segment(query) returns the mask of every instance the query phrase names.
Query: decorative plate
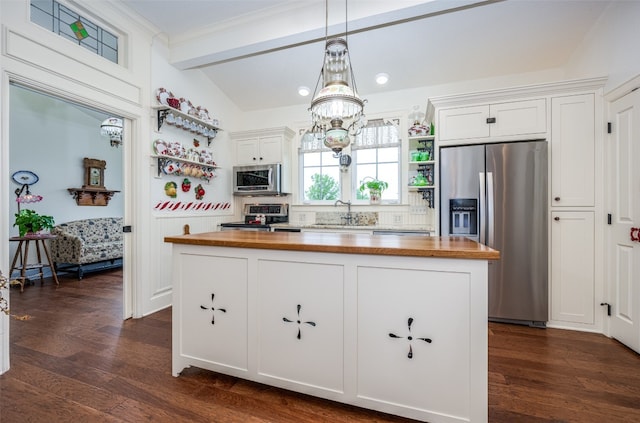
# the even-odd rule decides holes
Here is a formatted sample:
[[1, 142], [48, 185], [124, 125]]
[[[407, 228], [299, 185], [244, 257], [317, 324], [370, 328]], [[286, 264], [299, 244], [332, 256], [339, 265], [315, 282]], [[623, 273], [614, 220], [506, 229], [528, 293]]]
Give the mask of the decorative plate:
[[12, 179], [17, 183], [21, 185], [30, 185], [34, 184], [39, 181], [39, 177], [34, 173], [30, 171], [25, 170], [16, 171], [12, 176]]
[[162, 155], [166, 155], [168, 150], [168, 147], [166, 142], [160, 139], [159, 139], [154, 142], [154, 149], [156, 153], [157, 154]]
[[173, 94], [165, 89], [166, 88], [159, 88], [157, 91], [156, 97], [159, 103], [165, 105], [169, 106], [168, 99], [173, 97]]

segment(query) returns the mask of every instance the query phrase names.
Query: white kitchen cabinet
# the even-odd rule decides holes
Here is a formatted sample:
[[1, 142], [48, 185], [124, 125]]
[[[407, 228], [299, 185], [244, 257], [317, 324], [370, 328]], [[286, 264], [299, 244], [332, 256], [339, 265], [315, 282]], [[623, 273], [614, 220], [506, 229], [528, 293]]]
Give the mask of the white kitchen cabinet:
[[558, 97], [552, 98], [551, 109], [551, 178], [551, 197], [550, 206], [555, 207], [590, 207], [594, 206], [595, 196], [595, 123], [594, 94], [584, 94]]
[[240, 165], [270, 163], [277, 163], [281, 161], [283, 148], [282, 143], [282, 138], [278, 136], [255, 138], [240, 140], [236, 141], [236, 163]]
[[173, 350], [172, 375], [177, 376], [187, 367], [194, 366], [319, 397], [415, 419], [445, 423], [487, 421], [487, 260], [458, 258], [394, 256], [173, 244]]
[[[470, 390], [469, 377], [471, 363], [468, 358], [475, 339], [469, 336], [472, 310], [467, 305], [473, 303], [473, 282], [470, 274], [461, 269], [460, 273], [413, 267], [397, 268], [370, 265], [358, 267], [358, 355], [357, 381], [358, 397], [382, 404], [390, 403], [417, 410], [429, 410], [443, 416], [459, 416], [460, 421], [475, 407], [473, 397], [482, 393]], [[448, 386], [456, 392], [456, 396], [451, 397], [443, 386]]]
[[551, 320], [553, 324], [562, 326], [567, 323], [575, 323], [587, 325], [594, 325], [596, 303], [595, 302], [595, 256], [594, 213], [590, 211], [556, 211], [551, 214], [551, 288]]
[[343, 351], [344, 347], [343, 314], [344, 268], [340, 265], [317, 263], [305, 263], [276, 260], [258, 260], [258, 298], [259, 310], [258, 315], [259, 329], [258, 354], [260, 358], [257, 371], [260, 376], [270, 380], [285, 381], [331, 392], [343, 392]]
[[178, 327], [174, 326], [173, 335], [174, 348], [179, 349], [179, 354], [173, 354], [173, 367], [185, 368], [187, 362], [203, 367], [214, 365], [226, 369], [231, 374], [241, 377], [248, 369], [247, 318], [247, 283], [248, 279], [247, 262], [246, 258], [208, 256], [197, 254], [186, 254], [181, 256], [179, 261], [174, 261], [173, 265], [179, 269], [180, 279], [185, 284], [173, 290], [173, 308], [179, 310]]
[[495, 138], [499, 140], [506, 140], [518, 137], [524, 139], [545, 138], [547, 129], [546, 118], [546, 99], [528, 100], [470, 106], [442, 108], [438, 110], [438, 125], [436, 129], [440, 142], [467, 140], [473, 140], [484, 142], [489, 138]]
[[292, 130], [288, 128], [274, 128], [262, 130], [237, 132], [231, 134], [231, 138], [235, 146], [235, 165], [241, 165], [264, 164], [289, 162], [290, 158], [290, 144], [294, 134]]

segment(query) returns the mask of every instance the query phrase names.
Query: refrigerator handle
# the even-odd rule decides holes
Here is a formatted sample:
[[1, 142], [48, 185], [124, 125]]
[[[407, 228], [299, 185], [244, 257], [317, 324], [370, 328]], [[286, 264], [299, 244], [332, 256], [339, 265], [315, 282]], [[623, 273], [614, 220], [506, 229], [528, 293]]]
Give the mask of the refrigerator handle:
[[484, 221], [485, 219], [486, 208], [485, 185], [485, 173], [480, 171], [479, 176], [479, 201], [478, 220], [479, 242], [486, 245], [486, 234]]
[[494, 185], [493, 172], [487, 172], [487, 235], [488, 241], [487, 245], [491, 246], [495, 246], [494, 239], [494, 234], [495, 224], [494, 219], [495, 215], [494, 210], [495, 206], [494, 201]]

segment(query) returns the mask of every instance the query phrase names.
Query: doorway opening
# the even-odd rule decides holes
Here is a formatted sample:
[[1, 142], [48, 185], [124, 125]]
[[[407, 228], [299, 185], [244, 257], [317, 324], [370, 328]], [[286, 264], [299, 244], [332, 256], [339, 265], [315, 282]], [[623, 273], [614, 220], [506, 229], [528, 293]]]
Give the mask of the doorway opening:
[[[108, 218], [123, 218], [125, 210], [124, 148], [107, 136], [101, 133], [101, 123], [110, 118], [123, 118], [16, 83], [9, 84], [9, 174], [14, 176], [10, 181], [9, 220], [8, 224], [11, 241], [19, 236], [18, 228], [14, 226], [14, 217], [20, 208], [52, 217], [56, 225], [75, 221]], [[9, 242], [9, 258], [20, 257], [22, 276], [15, 271], [8, 278], [23, 276], [22, 283], [28, 285], [39, 278], [52, 276], [51, 266], [32, 267], [30, 263], [47, 264], [45, 254], [34, 249], [25, 252], [18, 249], [22, 243]], [[89, 185], [92, 180], [87, 178], [86, 158], [102, 163], [100, 178], [95, 179], [100, 187]], [[99, 193], [89, 191], [89, 201], [79, 201], [77, 189], [87, 189], [101, 188], [112, 193], [107, 201], [102, 201]], [[101, 269], [100, 262], [84, 266], [84, 272]], [[124, 266], [124, 255], [108, 264]], [[12, 289], [12, 295], [19, 295], [18, 289]], [[56, 265], [55, 256], [51, 260]]]

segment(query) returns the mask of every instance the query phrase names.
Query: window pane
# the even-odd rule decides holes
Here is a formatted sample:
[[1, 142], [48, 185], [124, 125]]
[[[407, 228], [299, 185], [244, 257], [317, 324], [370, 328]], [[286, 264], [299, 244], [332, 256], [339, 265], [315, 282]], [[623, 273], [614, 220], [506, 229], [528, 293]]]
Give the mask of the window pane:
[[365, 178], [374, 178], [386, 182], [389, 187], [382, 192], [382, 200], [390, 202], [395, 202], [400, 200], [400, 194], [401, 190], [399, 181], [400, 169], [399, 159], [400, 151], [400, 147], [387, 147], [389, 148], [361, 149], [356, 150], [356, 178], [354, 190], [356, 198], [361, 200], [369, 198], [367, 190], [363, 194], [359, 190], [360, 185]]
[[358, 188], [361, 183], [365, 177], [375, 178], [377, 177], [376, 172], [376, 164], [367, 164], [365, 165], [357, 165], [356, 167], [357, 173], [356, 173]]
[[[67, 39], [115, 63], [118, 63], [118, 37], [104, 30], [99, 26], [87, 19], [82, 17], [77, 13], [54, 0], [31, 0], [30, 7], [30, 20], [34, 23]], [[80, 20], [89, 36], [81, 40], [78, 39], [69, 25]]]
[[390, 148], [382, 148], [378, 149], [378, 162], [398, 162], [398, 153], [399, 149], [397, 147], [394, 147]]
[[399, 199], [399, 192], [400, 186], [398, 179], [398, 163], [389, 163], [387, 164], [380, 164], [378, 167], [379, 174], [378, 178], [388, 183], [388, 187], [382, 194], [382, 200], [395, 200]]
[[340, 198], [340, 178], [339, 163], [333, 156], [332, 151], [320, 150], [313, 152], [305, 152], [302, 149], [299, 156], [301, 161], [300, 165], [303, 176], [302, 197], [305, 201], [323, 201], [334, 200]]
[[[31, 21], [44, 28], [50, 30], [48, 31], [53, 31], [53, 18], [51, 9], [51, 5], [49, 5], [47, 10], [47, 5], [38, 5], [36, 8], [32, 3], [31, 12]], [[45, 2], [37, 2], [40, 3], [47, 3]]]
[[367, 149], [363, 150], [358, 150], [357, 153], [357, 163], [375, 163], [376, 161], [376, 150], [378, 149]]
[[104, 43], [105, 47], [109, 47], [110, 49], [118, 51], [117, 50], [117, 37], [107, 31], [103, 30], [101, 31], [102, 35], [102, 42]]
[[321, 162], [321, 157], [320, 153], [304, 153], [303, 156], [304, 166], [320, 166]]

